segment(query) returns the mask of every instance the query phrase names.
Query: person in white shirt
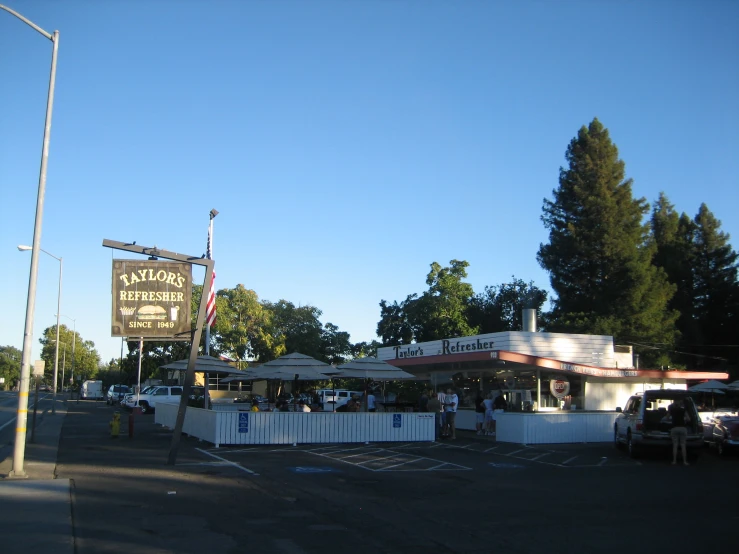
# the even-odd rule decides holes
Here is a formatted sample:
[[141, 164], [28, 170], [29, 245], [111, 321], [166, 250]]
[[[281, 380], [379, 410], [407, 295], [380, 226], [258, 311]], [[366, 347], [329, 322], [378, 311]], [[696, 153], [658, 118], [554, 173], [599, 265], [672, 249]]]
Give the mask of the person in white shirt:
[[297, 411], [302, 412], [311, 412], [311, 408], [305, 404], [304, 400], [300, 400]]
[[373, 392], [369, 390], [367, 397], [367, 411], [370, 412], [375, 412], [376, 410], [375, 398]]
[[489, 436], [494, 434], [493, 426], [494, 422], [493, 405], [492, 393], [489, 393], [483, 403], [485, 407], [485, 423], [484, 427], [485, 431], [485, 435]]
[[456, 431], [455, 422], [458, 405], [458, 395], [451, 390], [453, 389], [447, 389], [447, 392], [444, 396], [444, 406], [446, 418], [447, 433], [451, 439], [456, 439]]

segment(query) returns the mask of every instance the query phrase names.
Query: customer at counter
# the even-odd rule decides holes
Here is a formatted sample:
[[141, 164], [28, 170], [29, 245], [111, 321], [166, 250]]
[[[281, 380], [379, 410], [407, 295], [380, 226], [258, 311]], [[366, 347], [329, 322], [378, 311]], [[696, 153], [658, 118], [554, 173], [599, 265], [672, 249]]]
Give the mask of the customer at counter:
[[432, 392], [430, 397], [427, 403], [427, 411], [433, 413], [435, 418], [435, 439], [439, 438], [441, 423], [442, 404], [439, 400], [436, 392]]
[[446, 436], [453, 440], [456, 439], [456, 414], [459, 400], [457, 394], [453, 392], [450, 387], [444, 397], [444, 407], [446, 418]]

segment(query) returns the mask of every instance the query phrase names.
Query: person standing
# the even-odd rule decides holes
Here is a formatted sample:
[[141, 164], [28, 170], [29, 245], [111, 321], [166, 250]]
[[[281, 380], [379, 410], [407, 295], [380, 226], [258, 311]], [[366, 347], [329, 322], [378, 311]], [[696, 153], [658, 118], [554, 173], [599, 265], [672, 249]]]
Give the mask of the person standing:
[[444, 403], [446, 419], [447, 432], [451, 439], [456, 439], [456, 428], [455, 423], [458, 404], [458, 395], [449, 388], [446, 393]]
[[439, 391], [437, 394], [437, 397], [441, 405], [440, 416], [440, 422], [441, 438], [447, 438], [447, 423], [445, 405], [444, 407], [445, 399], [445, 395], [443, 391]]
[[419, 399], [419, 411], [421, 412], [425, 412], [429, 411], [428, 408], [428, 404], [430, 396], [429, 397], [428, 390], [424, 389]]
[[486, 410], [484, 403], [484, 399], [481, 391], [478, 391], [476, 397], [475, 401], [476, 419], [476, 435], [483, 435], [483, 430], [485, 418], [485, 414]]
[[434, 414], [435, 422], [435, 439], [439, 438], [441, 424], [441, 420], [442, 406], [439, 400], [436, 392], [432, 392], [427, 405], [427, 410]]
[[370, 390], [368, 391], [367, 400], [367, 411], [370, 412], [375, 412], [376, 410], [375, 397], [372, 391]]
[[485, 415], [484, 419], [485, 427], [485, 435], [489, 436], [493, 434], [494, 430], [493, 429], [494, 418], [493, 417], [493, 404], [492, 393], [489, 393], [483, 402], [485, 409]]
[[677, 455], [679, 445], [682, 453], [683, 465], [689, 465], [687, 458], [687, 450], [686, 445], [688, 416], [682, 399], [677, 399], [668, 407], [668, 411], [671, 417], [671, 427], [670, 432], [673, 448], [673, 456], [672, 465], [677, 465]]

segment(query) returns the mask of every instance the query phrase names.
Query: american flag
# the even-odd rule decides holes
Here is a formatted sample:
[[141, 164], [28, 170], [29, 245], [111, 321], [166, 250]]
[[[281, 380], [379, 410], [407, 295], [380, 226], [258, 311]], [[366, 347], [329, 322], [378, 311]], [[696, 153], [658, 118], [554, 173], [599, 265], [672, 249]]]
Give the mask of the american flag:
[[[215, 283], [216, 273], [214, 268], [213, 270], [212, 277], [208, 294], [206, 310], [206, 323], [209, 327], [213, 326], [216, 320], [216, 304]], [[211, 218], [208, 234], [207, 249], [206, 255], [208, 259], [212, 259], [212, 231], [213, 223]]]

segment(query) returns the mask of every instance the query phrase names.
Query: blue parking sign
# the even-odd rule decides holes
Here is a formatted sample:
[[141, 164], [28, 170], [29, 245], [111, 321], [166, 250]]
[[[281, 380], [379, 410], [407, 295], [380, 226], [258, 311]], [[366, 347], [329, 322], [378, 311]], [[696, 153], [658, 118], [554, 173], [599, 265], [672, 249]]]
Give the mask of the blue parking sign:
[[401, 428], [402, 424], [402, 414], [393, 414], [393, 428]]
[[239, 412], [239, 419], [238, 423], [239, 425], [238, 429], [239, 433], [249, 433], [249, 412]]

